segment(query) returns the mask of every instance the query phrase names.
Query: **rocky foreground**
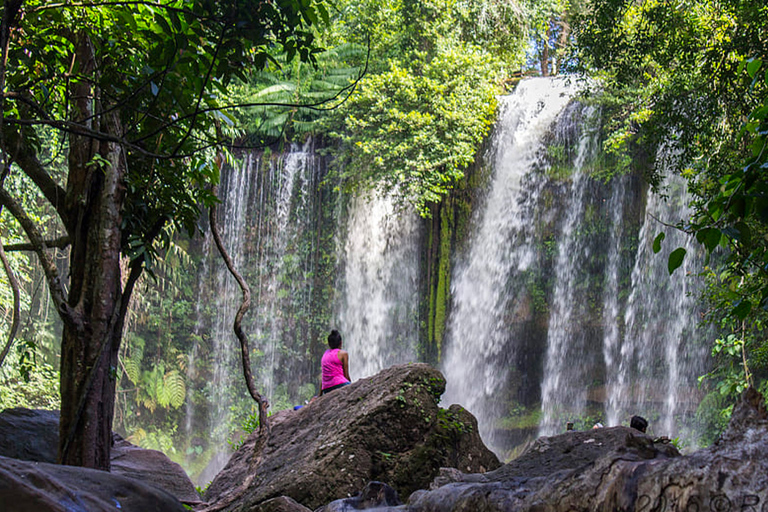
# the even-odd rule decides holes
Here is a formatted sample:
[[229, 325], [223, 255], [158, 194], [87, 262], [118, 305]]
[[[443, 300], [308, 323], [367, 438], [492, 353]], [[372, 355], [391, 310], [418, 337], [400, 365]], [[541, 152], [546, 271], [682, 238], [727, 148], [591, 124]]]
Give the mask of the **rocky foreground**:
[[410, 364], [393, 367], [321, 397], [298, 411], [284, 411], [272, 416], [272, 432], [265, 445], [258, 432], [251, 435], [209, 486], [205, 496], [218, 510], [224, 507], [230, 512], [249, 511], [256, 505], [272, 498], [287, 496], [312, 510], [336, 499], [354, 496], [370, 481], [383, 481], [394, 487], [404, 499], [412, 492], [427, 487], [443, 466], [471, 473], [481, 473], [501, 466], [495, 455], [487, 449], [480, 439], [475, 418], [459, 406], [442, 409], [437, 404], [445, 388], [445, 380], [440, 372], [425, 364]]
[[168, 469], [167, 463], [139, 455], [142, 450], [118, 443], [116, 452], [132, 457], [129, 471], [112, 461], [115, 474], [18, 460], [43, 460], [55, 451], [55, 436], [28, 421], [21, 428], [8, 425], [9, 410], [0, 415], [0, 462], [0, 511], [162, 511], [185, 510], [179, 500], [201, 512], [340, 512], [365, 509], [402, 512], [627, 510], [768, 511], [768, 419], [761, 394], [749, 389], [735, 407], [730, 425], [716, 445], [682, 457], [673, 446], [626, 427], [613, 427], [538, 439], [518, 459], [502, 466], [480, 441], [474, 418], [457, 405], [445, 410], [437, 405], [445, 383], [440, 372], [424, 364], [413, 364], [394, 367], [320, 398], [298, 411], [285, 411], [272, 416], [272, 433], [267, 440], [253, 433], [209, 487], [204, 499], [186, 494], [187, 484], [162, 482], [151, 475], [152, 467], [141, 468], [139, 460]]

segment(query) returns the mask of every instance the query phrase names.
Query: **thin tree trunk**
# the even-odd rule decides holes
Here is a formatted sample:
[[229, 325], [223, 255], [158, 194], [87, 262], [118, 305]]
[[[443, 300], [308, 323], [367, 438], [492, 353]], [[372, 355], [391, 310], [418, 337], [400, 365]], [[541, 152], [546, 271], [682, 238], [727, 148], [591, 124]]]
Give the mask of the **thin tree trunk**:
[[542, 50], [540, 64], [541, 62], [541, 72], [542, 76], [546, 77], [550, 75], [549, 68], [550, 59], [549, 48], [549, 42], [551, 35], [551, 30], [548, 24]]
[[19, 324], [20, 308], [20, 297], [19, 284], [7, 258], [0, 238], [0, 258], [12, 289], [13, 295], [13, 303], [12, 322], [7, 341], [0, 355], [0, 367], [2, 367], [4, 361], [14, 341]]

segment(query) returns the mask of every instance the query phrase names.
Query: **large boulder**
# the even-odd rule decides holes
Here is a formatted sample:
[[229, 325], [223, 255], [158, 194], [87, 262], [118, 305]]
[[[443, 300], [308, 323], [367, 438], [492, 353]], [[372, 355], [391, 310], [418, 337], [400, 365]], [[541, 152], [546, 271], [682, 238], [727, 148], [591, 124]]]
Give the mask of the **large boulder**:
[[201, 498], [185, 471], [180, 465], [172, 461], [163, 452], [138, 447], [125, 440], [117, 434], [113, 434], [113, 445], [111, 451], [111, 473], [136, 479], [163, 489], [173, 495], [183, 503], [194, 504], [202, 503]]
[[185, 512], [185, 508], [176, 498], [155, 486], [148, 485], [137, 480], [116, 475], [107, 472], [84, 468], [36, 462], [23, 461], [0, 456], [0, 510], [18, 512], [113, 512], [117, 510], [124, 512]]
[[405, 499], [415, 490], [427, 487], [442, 466], [455, 467], [465, 472], [480, 473], [497, 468], [500, 464], [494, 454], [487, 449], [479, 438], [476, 421], [469, 413], [457, 406], [442, 410], [437, 404], [445, 386], [445, 379], [439, 371], [425, 364], [407, 364], [393, 367], [320, 397], [298, 411], [283, 411], [271, 417], [271, 435], [266, 439], [257, 432], [249, 436], [227, 465], [211, 483], [205, 495], [213, 510], [245, 511], [271, 498], [287, 496], [312, 509], [357, 494], [371, 479], [388, 483]]
[[35, 410], [20, 408], [12, 408], [0, 412], [0, 456], [22, 460], [39, 462], [56, 463], [59, 437], [59, 412], [51, 410]]
[[729, 427], [717, 444], [682, 457], [672, 447], [625, 427], [614, 427], [539, 439], [536, 444], [518, 459], [495, 471], [482, 475], [468, 475], [445, 470], [436, 481], [437, 489], [414, 493], [407, 506], [389, 509], [413, 512], [446, 512], [456, 510], [472, 510], [478, 512], [522, 511], [621, 510], [768, 510], [768, 422], [763, 397], [753, 390], [748, 390], [736, 406]]
[[[0, 413], [0, 456], [34, 462], [55, 463], [57, 458], [59, 421], [58, 411], [17, 409], [7, 409]], [[167, 491], [181, 501], [190, 504], [198, 504], [202, 501], [193, 484], [181, 466], [171, 460], [162, 452], [140, 448], [124, 440], [118, 434], [113, 434], [113, 446], [111, 452], [111, 474], [133, 478]]]

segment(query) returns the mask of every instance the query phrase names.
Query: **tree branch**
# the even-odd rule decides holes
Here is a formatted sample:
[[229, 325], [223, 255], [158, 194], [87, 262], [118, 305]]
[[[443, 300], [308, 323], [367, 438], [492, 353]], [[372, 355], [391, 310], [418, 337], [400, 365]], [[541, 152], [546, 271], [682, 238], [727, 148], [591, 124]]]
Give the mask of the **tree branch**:
[[[355, 90], [359, 83], [367, 73], [370, 55], [370, 44], [369, 42], [368, 54], [364, 68], [355, 80], [350, 84], [340, 89], [337, 93], [330, 97], [311, 103], [256, 102], [230, 104], [214, 107], [210, 107], [202, 109], [196, 109], [193, 113], [178, 117], [163, 125], [152, 132], [131, 142], [136, 144], [152, 137], [176, 124], [203, 114], [218, 111], [223, 111], [232, 110], [240, 108], [263, 107], [301, 108], [321, 112], [326, 112], [334, 110], [338, 108], [346, 102]], [[323, 105], [333, 102], [345, 93], [344, 98], [332, 106], [326, 107]]]
[[[55, 239], [45, 240], [43, 241], [46, 247], [51, 248], [64, 249], [71, 243], [69, 236], [62, 236]], [[35, 251], [35, 246], [31, 243], [16, 243], [14, 244], [8, 244], [5, 248], [6, 252]]]
[[[251, 296], [250, 288], [234, 266], [233, 262], [224, 246], [218, 230], [216, 210], [215, 205], [210, 208], [209, 218], [211, 232], [217, 247], [228, 269], [236, 280], [242, 291], [243, 297], [241, 305], [237, 312], [234, 322], [233, 329], [241, 345], [241, 351], [243, 371], [249, 393], [259, 406], [259, 429], [262, 434], [269, 437], [270, 429], [267, 413], [269, 402], [256, 390], [251, 370], [248, 338], [241, 326], [242, 318], [250, 306]], [[217, 188], [215, 185], [212, 191], [215, 197], [217, 194]]]
[[213, 73], [221, 47], [223, 41], [227, 32], [227, 28], [225, 25], [222, 29], [215, 47], [214, 53], [211, 58], [211, 62], [201, 85], [194, 111], [191, 115], [191, 122], [185, 134], [181, 139], [174, 150], [171, 156], [176, 156], [190, 136], [195, 127], [197, 119], [201, 112], [200, 108], [204, 95], [207, 86]]
[[146, 6], [154, 8], [160, 8], [171, 11], [192, 16], [201, 20], [210, 20], [216, 18], [202, 16], [188, 9], [173, 7], [159, 2], [141, 1], [113, 1], [73, 3], [69, 2], [43, 5], [28, 12], [34, 13], [52, 9], [67, 8], [101, 7], [132, 6]]
[[55, 263], [46, 251], [47, 247], [38, 227], [27, 214], [24, 210], [4, 188], [0, 187], [0, 205], [5, 206], [21, 225], [32, 245], [40, 261], [48, 283], [52, 298], [63, 320], [74, 325], [74, 317], [68, 303]]
[[[29, 178], [35, 183], [49, 203], [54, 207], [62, 222], [66, 225], [68, 217], [64, 201], [66, 193], [64, 189], [53, 180], [37, 157], [35, 152], [24, 142], [21, 134], [16, 131], [10, 131], [3, 130], [8, 152], [14, 157], [14, 161]], [[10, 123], [13, 121], [6, 118], [5, 123]]]
[[20, 299], [19, 284], [6, 256], [6, 253], [3, 247], [2, 239], [0, 237], [0, 258], [12, 289], [13, 295], [13, 303], [12, 322], [7, 342], [0, 355], [0, 367], [2, 367], [4, 361], [14, 341], [19, 324], [20, 316]]

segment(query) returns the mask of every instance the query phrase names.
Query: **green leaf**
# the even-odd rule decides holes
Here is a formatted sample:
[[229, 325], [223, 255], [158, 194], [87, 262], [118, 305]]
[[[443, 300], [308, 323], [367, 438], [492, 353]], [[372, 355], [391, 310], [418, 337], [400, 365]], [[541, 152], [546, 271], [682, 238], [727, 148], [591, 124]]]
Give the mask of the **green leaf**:
[[660, 232], [656, 237], [654, 240], [653, 245], [653, 250], [654, 254], [656, 254], [660, 252], [661, 248], [661, 244], [662, 242], [665, 238], [665, 234], [664, 232]]
[[736, 238], [744, 245], [749, 245], [751, 242], [751, 231], [748, 225], [745, 222], [741, 221], [736, 223], [734, 227], [738, 232], [739, 234]]
[[675, 270], [681, 266], [684, 260], [686, 253], [686, 249], [681, 247], [676, 249], [669, 255], [668, 266], [668, 270], [670, 275], [674, 273]]
[[722, 234], [719, 229], [713, 228], [705, 228], [697, 232], [696, 237], [698, 242], [704, 245], [708, 252], [712, 252], [719, 244], [722, 236]]
[[748, 62], [747, 67], [747, 71], [750, 77], [754, 78], [757, 72], [761, 66], [762, 64], [762, 60], [758, 59], [753, 59]]
[[741, 320], [744, 320], [748, 316], [752, 309], [752, 303], [748, 299], [744, 299], [738, 302], [737, 302], [731, 312]]

